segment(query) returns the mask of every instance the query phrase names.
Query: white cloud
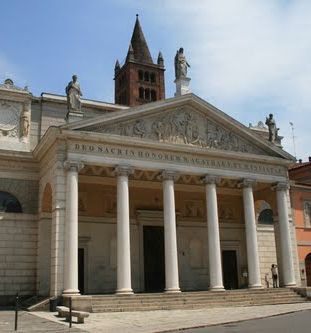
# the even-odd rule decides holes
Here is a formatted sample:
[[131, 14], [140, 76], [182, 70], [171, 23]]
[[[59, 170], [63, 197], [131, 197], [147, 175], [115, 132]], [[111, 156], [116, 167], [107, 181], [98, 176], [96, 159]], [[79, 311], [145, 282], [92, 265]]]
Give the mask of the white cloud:
[[[173, 43], [184, 46], [186, 55], [191, 65], [190, 75], [192, 79], [191, 83], [193, 91], [246, 124], [264, 119], [267, 113], [273, 112], [281, 129], [280, 133], [285, 136], [284, 147], [293, 153], [290, 131], [289, 121], [294, 122], [297, 136], [297, 156], [306, 159], [311, 153], [309, 149], [311, 142], [309, 117], [311, 101], [310, 89], [311, 85], [311, 2], [307, 0], [294, 1], [248, 0], [198, 0], [194, 1], [184, 0], [159, 0], [157, 9], [153, 16], [155, 20], [159, 20], [174, 34], [166, 35]], [[145, 12], [151, 10], [150, 5], [145, 5]]]

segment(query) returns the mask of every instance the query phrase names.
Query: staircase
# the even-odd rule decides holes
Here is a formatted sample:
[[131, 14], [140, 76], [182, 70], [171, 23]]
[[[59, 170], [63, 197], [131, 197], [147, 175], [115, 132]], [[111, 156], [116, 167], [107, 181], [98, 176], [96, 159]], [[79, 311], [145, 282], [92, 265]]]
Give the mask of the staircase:
[[218, 292], [210, 292], [206, 291], [198, 292], [185, 292], [173, 294], [160, 293], [150, 294], [145, 294], [123, 295], [118, 296], [114, 295], [96, 295], [92, 296], [92, 312], [112, 312], [135, 311], [169, 310], [182, 309], [191, 309], [234, 306], [242, 306], [263, 305], [297, 303], [306, 302], [307, 300], [290, 289], [284, 288], [271, 289], [247, 290], [237, 290]]

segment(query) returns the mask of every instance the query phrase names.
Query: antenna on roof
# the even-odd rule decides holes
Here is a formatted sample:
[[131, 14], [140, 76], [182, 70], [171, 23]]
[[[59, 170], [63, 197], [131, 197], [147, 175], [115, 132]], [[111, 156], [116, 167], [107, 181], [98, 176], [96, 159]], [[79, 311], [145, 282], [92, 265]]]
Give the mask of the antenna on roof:
[[292, 135], [293, 146], [294, 150], [294, 156], [297, 160], [296, 152], [295, 139], [296, 138], [294, 134], [294, 124], [291, 122], [289, 122], [289, 123], [291, 127]]

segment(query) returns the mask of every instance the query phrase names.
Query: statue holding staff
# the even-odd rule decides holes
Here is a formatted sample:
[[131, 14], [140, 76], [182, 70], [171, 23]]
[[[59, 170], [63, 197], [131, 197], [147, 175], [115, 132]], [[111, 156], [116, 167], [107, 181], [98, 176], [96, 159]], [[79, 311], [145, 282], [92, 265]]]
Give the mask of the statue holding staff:
[[273, 114], [269, 114], [269, 117], [266, 117], [266, 122], [264, 123], [268, 126], [269, 132], [269, 141], [273, 143], [276, 141], [277, 141], [278, 136], [278, 132], [279, 128], [277, 128], [276, 123], [273, 117]]
[[82, 96], [82, 94], [79, 83], [78, 84], [78, 79], [77, 75], [73, 75], [72, 77], [72, 81], [69, 82], [66, 88], [67, 102], [67, 106], [68, 112], [71, 110], [76, 111], [80, 111], [81, 113], [81, 100], [80, 96]]

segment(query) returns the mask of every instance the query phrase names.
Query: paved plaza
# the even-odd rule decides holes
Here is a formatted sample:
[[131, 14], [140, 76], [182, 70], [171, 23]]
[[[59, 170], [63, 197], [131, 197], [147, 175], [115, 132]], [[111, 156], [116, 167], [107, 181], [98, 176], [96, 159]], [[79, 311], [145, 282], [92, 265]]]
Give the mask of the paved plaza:
[[[306, 311], [302, 311], [286, 314], [266, 318], [249, 320], [241, 322], [231, 323], [217, 326], [213, 326], [201, 328], [187, 329], [182, 331], [182, 333], [251, 333], [297, 333], [310, 333], [311, 315], [311, 310]], [[174, 331], [173, 333], [181, 333], [181, 331]]]
[[[65, 332], [69, 332], [68, 322], [66, 325], [59, 323], [61, 319], [58, 320], [58, 322], [52, 321], [39, 316], [35, 316], [31, 313], [27, 312], [19, 312], [18, 321], [18, 328], [17, 332], [33, 333], [50, 332], [56, 333]], [[3, 333], [14, 332], [14, 325], [15, 311], [0, 311], [0, 332]], [[74, 328], [70, 330], [70, 332], [79, 333], [87, 332], [81, 329]]]
[[[245, 307], [233, 307], [208, 309], [157, 311], [133, 312], [105, 313], [91, 313], [89, 318], [86, 319], [84, 324], [74, 324], [73, 326], [76, 332], [92, 332], [115, 333], [138, 333], [142, 332], [146, 333], [165, 332], [189, 328], [223, 324], [237, 322], [245, 320], [262, 318], [300, 311], [311, 310], [311, 303], [307, 303], [276, 305], [272, 305]], [[57, 317], [55, 313], [43, 312], [26, 313], [27, 318], [32, 317], [31, 322], [23, 332], [40, 332], [40, 324], [43, 332], [64, 332], [68, 331], [68, 323]], [[2, 324], [2, 320], [8, 320], [2, 316], [0, 311], [0, 328], [5, 327], [9, 327]], [[2, 332], [9, 332], [9, 330], [0, 330]], [[13, 312], [11, 320], [13, 324]], [[52, 327], [53, 324], [57, 326]]]

